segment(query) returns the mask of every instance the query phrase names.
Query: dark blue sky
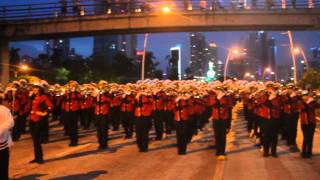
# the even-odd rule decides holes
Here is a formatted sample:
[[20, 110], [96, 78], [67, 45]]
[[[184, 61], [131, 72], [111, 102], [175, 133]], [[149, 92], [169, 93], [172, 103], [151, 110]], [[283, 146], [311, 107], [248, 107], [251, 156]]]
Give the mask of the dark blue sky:
[[[169, 48], [180, 44], [182, 48], [182, 58], [184, 62], [183, 65], [186, 66], [188, 61], [189, 51], [189, 38], [188, 33], [159, 33], [155, 34], [150, 34], [148, 44], [148, 50], [154, 52], [157, 60], [161, 62], [161, 66], [164, 70], [166, 63], [164, 62], [165, 56], [169, 54]], [[239, 46], [240, 39], [245, 38], [248, 34], [248, 32], [206, 32], [205, 35], [208, 42], [214, 41], [218, 46], [222, 46], [228, 48]], [[302, 31], [300, 32], [294, 32], [294, 40], [297, 45], [300, 46], [307, 51], [309, 48], [317, 46], [320, 47], [320, 32], [310, 32]], [[281, 34], [281, 32], [269, 32], [269, 37], [273, 37], [276, 38], [278, 47], [277, 64], [287, 64], [291, 61], [288, 47], [286, 46], [288, 43], [288, 39], [286, 35]], [[21, 55], [27, 54], [33, 57], [37, 56], [37, 54], [44, 51], [44, 41], [24, 41], [22, 42], [17, 42], [11, 43], [11, 46], [21, 48]], [[72, 49], [74, 47], [77, 53], [86, 57], [92, 54], [93, 38], [91, 37], [83, 37], [79, 38], [72, 38], [70, 44]], [[44, 2], [44, 0], [0, 0], [0, 5], [26, 4]], [[226, 50], [219, 48], [219, 58], [224, 61], [226, 54]], [[143, 35], [138, 35], [138, 49], [142, 49], [143, 43]], [[46, 0], [46, 2], [58, 2], [58, 0]]]

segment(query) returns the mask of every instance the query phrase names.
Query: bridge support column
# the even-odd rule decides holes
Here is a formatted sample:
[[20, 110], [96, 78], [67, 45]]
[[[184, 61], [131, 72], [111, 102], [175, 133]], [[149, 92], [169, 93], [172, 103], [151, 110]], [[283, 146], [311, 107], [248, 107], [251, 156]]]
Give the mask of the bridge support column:
[[0, 41], [0, 54], [1, 72], [1, 82], [3, 86], [7, 84], [9, 81], [9, 66], [10, 62], [9, 57], [9, 40], [5, 38], [1, 38]]

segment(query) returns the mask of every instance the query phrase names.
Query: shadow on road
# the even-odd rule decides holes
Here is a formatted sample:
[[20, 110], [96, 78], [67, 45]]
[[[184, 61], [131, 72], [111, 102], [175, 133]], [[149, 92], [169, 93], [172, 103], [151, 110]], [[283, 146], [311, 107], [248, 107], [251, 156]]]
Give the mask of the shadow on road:
[[103, 170], [99, 170], [97, 171], [93, 171], [86, 173], [77, 174], [65, 176], [58, 177], [50, 179], [51, 180], [90, 180], [96, 178], [101, 175], [103, 174], [107, 174], [108, 172]]
[[48, 174], [32, 174], [30, 175], [24, 176], [19, 178], [19, 180], [40, 180], [39, 176], [40, 177], [47, 175]]
[[254, 146], [250, 146], [248, 147], [247, 147], [235, 150], [228, 151], [227, 154], [232, 154], [244, 152], [255, 150], [260, 149], [258, 147]]

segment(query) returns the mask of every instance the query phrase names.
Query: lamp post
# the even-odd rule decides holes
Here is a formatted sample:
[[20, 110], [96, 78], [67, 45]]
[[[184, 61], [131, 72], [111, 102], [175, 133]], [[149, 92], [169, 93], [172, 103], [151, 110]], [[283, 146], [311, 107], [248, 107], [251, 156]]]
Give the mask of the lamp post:
[[224, 81], [226, 81], [227, 75], [227, 70], [229, 62], [229, 61], [231, 58], [232, 54], [236, 55], [239, 54], [239, 50], [237, 49], [232, 49], [228, 51], [228, 53], [227, 57], [225, 61], [224, 70]]
[[146, 53], [148, 38], [149, 34], [147, 33], [145, 33], [144, 40], [144, 47], [142, 59], [141, 68], [141, 80], [144, 80], [145, 78], [145, 65]]
[[294, 51], [294, 47], [292, 33], [293, 32], [289, 31], [287, 32], [290, 44], [290, 50], [292, 58], [293, 65], [294, 69], [294, 78], [293, 76], [294, 80], [294, 84], [297, 84], [297, 74], [296, 61]]

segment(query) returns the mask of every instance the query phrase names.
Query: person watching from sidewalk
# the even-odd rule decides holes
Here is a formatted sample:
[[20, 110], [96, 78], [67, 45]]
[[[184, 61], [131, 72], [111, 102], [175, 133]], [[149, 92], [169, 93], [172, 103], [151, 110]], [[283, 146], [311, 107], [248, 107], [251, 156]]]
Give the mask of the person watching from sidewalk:
[[9, 178], [9, 148], [12, 144], [10, 130], [14, 125], [14, 121], [11, 113], [9, 108], [6, 105], [6, 101], [1, 101], [0, 108], [0, 179], [3, 180], [8, 180]]

